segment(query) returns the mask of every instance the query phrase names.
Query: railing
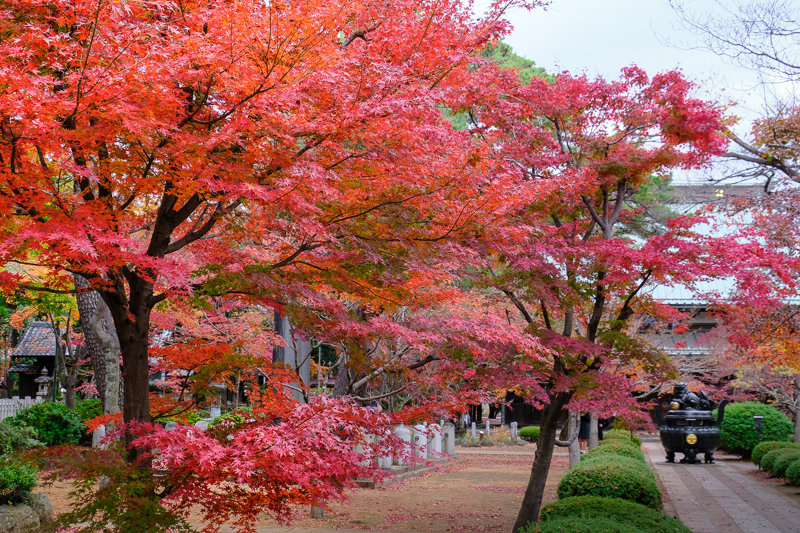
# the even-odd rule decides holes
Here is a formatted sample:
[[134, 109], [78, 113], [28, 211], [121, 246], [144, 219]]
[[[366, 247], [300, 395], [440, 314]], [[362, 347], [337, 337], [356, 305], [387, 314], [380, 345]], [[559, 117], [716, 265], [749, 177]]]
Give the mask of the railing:
[[37, 398], [26, 397], [21, 400], [18, 396], [10, 399], [0, 399], [0, 420], [14, 416], [21, 410], [34, 405], [42, 401], [42, 399], [37, 397]]

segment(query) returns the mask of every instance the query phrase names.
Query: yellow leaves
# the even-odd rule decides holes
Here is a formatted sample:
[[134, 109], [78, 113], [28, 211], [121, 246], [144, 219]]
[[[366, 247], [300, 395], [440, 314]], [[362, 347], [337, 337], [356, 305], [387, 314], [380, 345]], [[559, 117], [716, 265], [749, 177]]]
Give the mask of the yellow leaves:
[[32, 317], [37, 313], [37, 309], [34, 307], [23, 307], [12, 314], [9, 320], [10, 325], [16, 330], [20, 330], [24, 328], [25, 321]]

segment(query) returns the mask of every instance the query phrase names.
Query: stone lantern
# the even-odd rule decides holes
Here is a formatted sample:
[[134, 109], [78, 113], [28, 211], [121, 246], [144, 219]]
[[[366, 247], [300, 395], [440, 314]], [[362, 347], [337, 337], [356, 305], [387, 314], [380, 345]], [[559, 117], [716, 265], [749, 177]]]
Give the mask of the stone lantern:
[[34, 380], [38, 386], [38, 390], [36, 394], [37, 397], [44, 399], [48, 396], [50, 385], [53, 379], [53, 378], [48, 375], [48, 371], [46, 367], [42, 369], [41, 375]]

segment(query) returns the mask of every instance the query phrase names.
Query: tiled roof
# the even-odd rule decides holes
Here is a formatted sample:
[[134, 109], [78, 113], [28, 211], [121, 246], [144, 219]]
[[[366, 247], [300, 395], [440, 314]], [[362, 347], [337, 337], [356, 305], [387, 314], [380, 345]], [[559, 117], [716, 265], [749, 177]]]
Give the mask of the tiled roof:
[[13, 357], [44, 356], [55, 356], [56, 351], [55, 338], [52, 328], [47, 322], [41, 321], [37, 321], [31, 323], [25, 331], [20, 341], [13, 351]]
[[31, 373], [38, 374], [40, 369], [39, 365], [33, 364], [15, 364], [11, 365], [8, 371], [10, 373]]

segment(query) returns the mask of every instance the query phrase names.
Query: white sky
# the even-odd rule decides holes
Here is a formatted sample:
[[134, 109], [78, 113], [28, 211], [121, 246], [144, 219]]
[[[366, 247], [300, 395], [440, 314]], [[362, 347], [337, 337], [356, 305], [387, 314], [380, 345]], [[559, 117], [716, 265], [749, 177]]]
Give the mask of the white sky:
[[[721, 102], [737, 102], [736, 114], [743, 117], [757, 117], [764, 101], [757, 81], [752, 72], [703, 49], [688, 49], [700, 43], [700, 38], [682, 28], [678, 18], [666, 0], [555, 0], [545, 9], [539, 8], [529, 12], [517, 10], [508, 15], [516, 30], [507, 40], [517, 53], [532, 60], [551, 73], [567, 70], [575, 74], [584, 73], [590, 76], [600, 75], [609, 79], [616, 79], [622, 67], [636, 64], [652, 75], [658, 72], [678, 68], [701, 87], [698, 96]], [[690, 0], [692, 10], [713, 11], [714, 0]]]
[[[592, 77], [599, 75], [607, 79], [617, 79], [623, 67], [636, 64], [651, 75], [668, 70], [678, 68], [698, 86], [696, 96], [722, 104], [735, 104], [726, 111], [741, 118], [733, 130], [747, 139], [753, 119], [764, 115], [765, 101], [769, 100], [755, 72], [739, 65], [729, 58], [719, 56], [701, 46], [701, 38], [685, 28], [666, 0], [553, 0], [550, 6], [529, 11], [518, 10], [507, 13], [515, 29], [507, 41], [518, 54], [531, 60], [551, 73], [567, 71]], [[693, 11], [701, 13], [720, 12], [719, 2], [727, 6], [732, 0], [685, 0], [685, 4]], [[708, 176], [708, 169], [690, 172], [677, 171], [673, 178], [676, 182], [701, 180]], [[710, 174], [718, 178], [727, 173], [724, 166], [715, 165]], [[789, 86], [785, 85], [771, 91], [790, 91]]]

